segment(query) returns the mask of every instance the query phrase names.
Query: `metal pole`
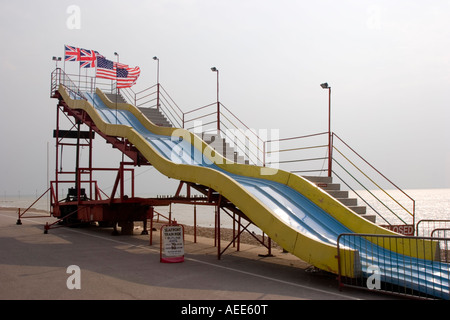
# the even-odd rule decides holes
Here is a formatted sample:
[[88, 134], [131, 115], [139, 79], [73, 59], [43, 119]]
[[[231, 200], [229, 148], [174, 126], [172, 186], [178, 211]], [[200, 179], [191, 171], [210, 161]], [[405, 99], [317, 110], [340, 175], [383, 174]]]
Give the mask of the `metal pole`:
[[94, 133], [92, 128], [90, 128], [89, 133], [89, 176], [90, 195], [91, 200], [93, 197], [93, 161], [92, 163], [93, 157], [92, 151], [93, 149], [93, 145], [92, 141]]
[[155, 56], [152, 59], [157, 61], [157, 110], [159, 110], [160, 106], [160, 89], [159, 72], [159, 58]]
[[329, 93], [328, 106], [328, 177], [331, 177], [332, 173], [332, 143], [331, 122], [331, 87], [327, 84], [329, 83], [322, 83], [320, 86], [324, 89], [328, 89]]
[[197, 243], [197, 217], [196, 206], [194, 203], [194, 243]]
[[220, 110], [219, 93], [219, 70], [217, 70], [217, 132], [219, 135], [220, 131]]
[[150, 231], [149, 244], [151, 247], [152, 243], [153, 235], [152, 236], [153, 232], [153, 228], [154, 214], [154, 207], [150, 207], [150, 213], [151, 211], [150, 218]]
[[80, 196], [80, 179], [79, 172], [80, 152], [80, 122], [78, 122], [77, 125], [77, 133], [76, 152], [76, 159], [75, 178], [75, 184], [77, 200], [79, 200]]
[[220, 110], [219, 93], [219, 71], [216, 67], [212, 67], [211, 69], [212, 71], [217, 73], [217, 134], [221, 133], [220, 132]]
[[331, 87], [328, 87], [329, 93], [329, 109], [328, 114], [329, 112], [328, 127], [328, 149], [329, 147], [328, 154], [328, 177], [331, 177], [332, 173], [332, 143], [331, 124]]
[[220, 221], [220, 206], [218, 203], [217, 208], [217, 255], [219, 261], [221, 258], [221, 238]]
[[55, 141], [56, 139], [55, 148], [56, 149], [55, 156], [55, 182], [56, 180], [55, 190], [56, 196], [55, 203], [58, 203], [59, 191], [59, 176], [58, 167], [60, 159], [61, 161], [63, 160], [58, 158], [60, 157], [58, 156], [60, 144], [59, 143], [59, 116], [60, 108], [58, 104], [57, 108], [56, 115], [56, 130]]

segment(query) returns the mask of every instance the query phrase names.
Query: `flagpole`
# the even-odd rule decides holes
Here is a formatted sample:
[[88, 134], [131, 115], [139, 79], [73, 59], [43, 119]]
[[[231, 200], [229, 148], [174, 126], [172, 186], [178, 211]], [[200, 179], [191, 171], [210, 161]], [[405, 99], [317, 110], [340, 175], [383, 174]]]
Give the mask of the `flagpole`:
[[81, 60], [78, 65], [79, 65], [79, 82], [78, 86], [80, 89], [80, 85], [81, 71]]
[[66, 55], [65, 53], [67, 52], [65, 52], [66, 48], [64, 44], [64, 53], [63, 58], [64, 56], [63, 70], [65, 74], [65, 69]]
[[94, 75], [94, 87], [93, 89], [95, 93], [96, 86], [97, 72], [98, 61], [96, 56], [95, 72]]

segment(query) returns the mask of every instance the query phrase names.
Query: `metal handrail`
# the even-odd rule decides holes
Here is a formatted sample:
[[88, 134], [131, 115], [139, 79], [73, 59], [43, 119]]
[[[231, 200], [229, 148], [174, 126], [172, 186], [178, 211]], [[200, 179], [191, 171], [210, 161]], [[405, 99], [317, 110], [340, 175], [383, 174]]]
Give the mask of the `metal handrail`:
[[183, 111], [182, 110], [176, 103], [172, 98], [167, 92], [161, 84], [159, 84], [160, 89], [162, 89], [162, 90], [165, 94], [170, 100], [180, 113], [183, 114]]
[[[408, 216], [413, 218], [413, 226], [415, 218], [415, 201], [396, 185], [366, 160], [345, 142], [335, 133], [331, 135], [338, 138], [332, 140], [332, 149], [338, 151], [331, 156], [332, 161], [338, 165], [339, 170], [343, 172], [343, 176], [335, 170], [331, 170], [332, 175], [337, 177], [340, 180], [360, 199], [383, 220], [390, 225], [389, 218], [371, 205], [369, 200], [352, 188], [350, 183], [346, 180], [356, 181], [358, 185], [368, 192], [367, 197], [372, 197], [376, 202], [381, 203], [390, 215], [404, 224], [407, 224], [404, 218], [391, 207], [385, 203], [378, 197], [360, 180], [355, 175], [351, 173], [351, 169], [364, 177], [372, 184], [381, 190], [397, 205], [408, 214]], [[306, 164], [321, 160], [325, 161], [328, 157], [323, 157], [315, 151], [329, 146], [316, 139], [327, 136], [329, 132], [322, 132], [313, 134], [269, 140], [265, 143], [269, 144], [274, 142], [279, 143], [284, 142], [289, 144], [284, 147], [278, 146], [278, 150], [267, 150], [265, 154], [284, 154], [284, 158], [277, 161], [270, 161], [266, 162], [267, 165], [272, 164], [286, 165], [299, 164], [303, 163], [302, 167], [304, 168]], [[356, 159], [362, 159], [364, 164], [368, 166], [377, 174], [387, 181], [397, 189], [402, 191], [412, 202], [412, 210], [408, 209], [397, 199], [384, 189], [376, 182], [374, 178], [369, 176], [367, 172], [353, 162], [356, 154]], [[308, 170], [287, 170], [293, 173], [302, 174], [314, 172], [323, 172], [328, 170], [313, 167]], [[351, 151], [352, 158], [338, 145], [341, 143]], [[345, 166], [340, 160], [341, 158], [346, 160]], [[303, 142], [303, 141], [311, 142], [309, 144]]]
[[[336, 143], [333, 143], [332, 148], [337, 151], [339, 155], [349, 163], [354, 168], [376, 187], [389, 197], [397, 205], [412, 218], [412, 225], [416, 224], [415, 223], [415, 200], [407, 194], [371, 164], [344, 141], [335, 133], [333, 133], [333, 137], [335, 137], [346, 147], [351, 151], [351, 154], [355, 155], [357, 159], [359, 159], [384, 180], [407, 197], [408, 201], [412, 201], [412, 210], [409, 210], [389, 193], [377, 183], [365, 172], [357, 166], [354, 162], [349, 159], [349, 156], [344, 155], [344, 152], [336, 147]], [[390, 211], [395, 217], [399, 219], [402, 223], [407, 224], [403, 219], [399, 217], [396, 213], [370, 191], [369, 191], [367, 187], [362, 185], [361, 181], [358, 181], [353, 175], [352, 176], [342, 163], [341, 165], [337, 160], [335, 155], [333, 155], [333, 162], [337, 163], [346, 173], [348, 175], [365, 189], [374, 199], [380, 203]], [[374, 210], [383, 220], [386, 220], [378, 211]], [[363, 199], [361, 195], [358, 195], [360, 199], [367, 203], [365, 199]], [[340, 180], [344, 182], [343, 178], [339, 178]], [[347, 185], [349, 183], [344, 183]]]
[[322, 132], [320, 133], [310, 134], [301, 136], [291, 137], [279, 139], [269, 140], [266, 141], [267, 143], [276, 142], [286, 141], [300, 139], [312, 137], [321, 135], [328, 134], [328, 132]]
[[[221, 115], [233, 125], [237, 130], [243, 134], [245, 138], [261, 152], [263, 152], [260, 147], [251, 140], [246, 134], [227, 117], [223, 114], [221, 112]], [[248, 148], [250, 153], [256, 157], [256, 160], [262, 163], [263, 163], [263, 160], [249, 148]], [[239, 137], [235, 135], [235, 137], [234, 138], [245, 145], [245, 142], [242, 142], [240, 138], [239, 140]], [[254, 132], [249, 129], [258, 139], [260, 139]], [[224, 126], [228, 129], [228, 132], [232, 132], [231, 131], [228, 127]], [[220, 131], [224, 133], [224, 135], [228, 135], [222, 130]], [[251, 158], [247, 155], [248, 158], [250, 159]]]
[[282, 152], [295, 151], [311, 149], [319, 148], [328, 147], [327, 145], [319, 145], [317, 146], [304, 147], [298, 148], [294, 148], [286, 149], [275, 151], [268, 151], [265, 153], [269, 153]]
[[[233, 113], [225, 106], [221, 103], [220, 102], [221, 107], [227, 111], [229, 113], [243, 126], [248, 130], [254, 134], [254, 135], [259, 141], [264, 142], [257, 134], [246, 125]], [[232, 121], [228, 119], [231, 123]]]
[[346, 146], [356, 155], [374, 170], [387, 181], [398, 190], [401, 192], [411, 200], [415, 203], [415, 200], [407, 194], [400, 188], [383, 174], [360, 155], [337, 135], [337, 134], [333, 132], [333, 136], [337, 138]]
[[[410, 215], [413, 216], [413, 214], [394, 198], [384, 189], [372, 179], [357, 166], [351, 161], [338, 149], [334, 146], [333, 145], [334, 150], [335, 150], [355, 168], [362, 174], [370, 181], [382, 191], [390, 198], [402, 208]], [[341, 164], [340, 166], [343, 168], [343, 167]], [[338, 163], [337, 161], [334, 162]]]
[[60, 84], [64, 86], [69, 92], [69, 95], [73, 95], [76, 97], [83, 98], [81, 99], [87, 100], [83, 93], [82, 92], [65, 72], [60, 68], [56, 68], [52, 73], [51, 96], [53, 96], [58, 89], [58, 88]]
[[[365, 190], [374, 198], [379, 202], [394, 215], [405, 224], [408, 224], [402, 219], [390, 208], [371, 191], [363, 184], [346, 170], [341, 164], [334, 159], [333, 159], [339, 166]], [[369, 203], [360, 195], [351, 188], [348, 183], [345, 182], [342, 178], [337, 175], [335, 171], [332, 172], [348, 187], [356, 194], [367, 204]], [[387, 220], [376, 210], [371, 206], [369, 204], [369, 207], [373, 210], [381, 217], [387, 222], [385, 223], [392, 224]]]
[[[272, 161], [266, 162], [266, 165], [273, 164], [279, 164], [296, 163], [322, 160], [326, 160], [328, 158], [318, 154], [313, 154], [308, 157], [303, 151], [313, 150], [315, 149], [328, 148], [328, 144], [323, 144], [323, 143], [311, 145], [302, 146], [298, 147], [296, 146], [292, 146], [281, 148], [281, 143], [285, 142], [296, 143], [301, 140], [302, 141], [307, 138], [320, 137], [318, 136], [328, 135], [328, 132], [322, 132], [318, 133], [292, 137], [275, 139], [268, 140], [264, 143], [268, 146], [270, 146], [274, 143], [278, 144], [278, 150], [266, 150], [265, 153], [269, 155], [272, 154], [284, 154], [292, 158], [286, 160]], [[288, 170], [293, 173], [310, 172], [318, 172], [327, 171], [322, 169], [315, 169], [311, 170]], [[297, 152], [302, 152], [301, 154]]]
[[[264, 160], [264, 141], [252, 130], [246, 125], [224, 105], [220, 103], [220, 114], [216, 111], [217, 102], [209, 104], [183, 112], [184, 118], [184, 128], [189, 130], [193, 128], [185, 125], [189, 123], [198, 120], [205, 119], [217, 115], [217, 119], [201, 124], [204, 126], [215, 124], [220, 118], [220, 132], [228, 141], [233, 142], [237, 149], [244, 153], [245, 156], [250, 162], [252, 157], [257, 160], [255, 164], [265, 165]], [[230, 125], [240, 133], [246, 140], [242, 141], [239, 136], [233, 133]], [[250, 135], [253, 135], [257, 141], [260, 141], [263, 146], [262, 148], [251, 139]], [[245, 141], [248, 141], [250, 145], [255, 147], [257, 153], [251, 148], [247, 147]], [[198, 114], [189, 118], [186, 116], [195, 114], [196, 112]], [[247, 131], [245, 133], [242, 129], [243, 126]], [[215, 108], [211, 112], [211, 108]]]

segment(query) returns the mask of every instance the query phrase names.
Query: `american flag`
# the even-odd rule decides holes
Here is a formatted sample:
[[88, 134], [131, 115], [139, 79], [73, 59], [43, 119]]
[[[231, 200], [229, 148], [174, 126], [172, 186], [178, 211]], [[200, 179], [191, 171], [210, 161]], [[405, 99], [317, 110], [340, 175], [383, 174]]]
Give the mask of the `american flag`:
[[114, 62], [107, 59], [101, 56], [97, 56], [97, 62], [96, 77], [101, 78], [113, 80], [117, 79], [116, 78], [116, 68]]
[[140, 67], [130, 68], [128, 65], [120, 63], [116, 63], [101, 56], [97, 56], [97, 62], [96, 77], [101, 78], [113, 80], [117, 80], [117, 88], [124, 88], [133, 86], [136, 82], [140, 74]]
[[97, 59], [98, 52], [96, 52], [92, 50], [80, 49], [80, 68], [95, 68]]
[[71, 46], [65, 45], [65, 61], [80, 61], [80, 48], [75, 47]]
[[133, 86], [136, 82], [140, 74], [140, 69], [139, 67], [131, 68], [128, 67], [124, 68], [117, 67], [117, 88], [125, 88]]

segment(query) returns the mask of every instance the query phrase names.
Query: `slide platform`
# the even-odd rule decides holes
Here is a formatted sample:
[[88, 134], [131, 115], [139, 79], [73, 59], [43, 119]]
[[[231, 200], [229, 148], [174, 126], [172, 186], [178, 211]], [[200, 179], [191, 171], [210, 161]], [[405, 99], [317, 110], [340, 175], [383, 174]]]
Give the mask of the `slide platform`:
[[[107, 135], [127, 138], [157, 170], [166, 176], [175, 179], [199, 184], [212, 188], [230, 201], [237, 207], [275, 242], [302, 260], [318, 268], [335, 274], [339, 272], [337, 245], [338, 235], [345, 233], [396, 235], [391, 231], [383, 228], [361, 217], [309, 181], [299, 176], [282, 170], [235, 163], [230, 163], [197, 136], [186, 129], [162, 127], [153, 124], [134, 105], [111, 102], [99, 89], [94, 93], [84, 93], [86, 100], [78, 97], [71, 97], [65, 87], [60, 85], [59, 92], [65, 103], [71, 108], [85, 110], [99, 129]], [[340, 250], [345, 250], [346, 270], [340, 270], [342, 275], [348, 277], [356, 277], [362, 273], [368, 273], [368, 261], [373, 261], [373, 257], [369, 257], [356, 242]], [[403, 273], [417, 273], [417, 279], [411, 281], [408, 285], [414, 288], [422, 288], [421, 282], [436, 281], [447, 281], [447, 290], [443, 290], [443, 297], [448, 299], [448, 266], [439, 279], [429, 280], [421, 275], [422, 270], [409, 270], [406, 264], [395, 274], [391, 271], [381, 275], [382, 282], [394, 277], [401, 277]], [[398, 265], [388, 265], [392, 251], [381, 248], [377, 252], [379, 260], [385, 261], [384, 268], [397, 269]], [[430, 250], [436, 250], [438, 246], [430, 246]], [[428, 261], [424, 260], [425, 272]], [[422, 259], [419, 255], [414, 259]]]

